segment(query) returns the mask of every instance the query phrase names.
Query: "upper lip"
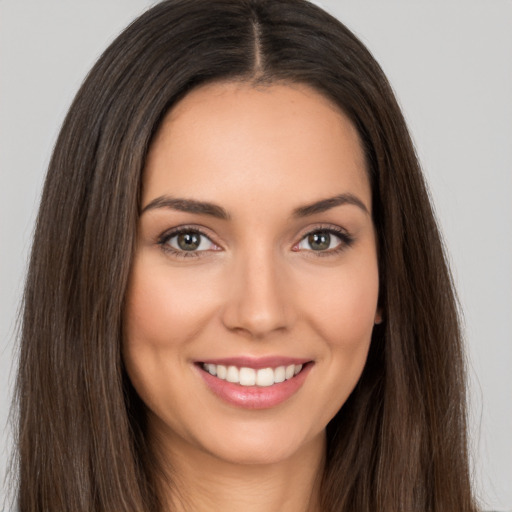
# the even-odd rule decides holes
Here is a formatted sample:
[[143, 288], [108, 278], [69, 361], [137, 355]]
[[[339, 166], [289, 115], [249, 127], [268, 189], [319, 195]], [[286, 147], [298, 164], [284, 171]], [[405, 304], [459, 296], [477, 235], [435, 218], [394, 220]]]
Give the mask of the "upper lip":
[[281, 366], [287, 366], [293, 364], [297, 365], [309, 363], [311, 359], [294, 357], [278, 356], [252, 357], [250, 356], [235, 356], [237, 357], [215, 358], [210, 359], [210, 358], [199, 361], [197, 363], [221, 365], [227, 366], [246, 367], [255, 369], [268, 368], [275, 368]]

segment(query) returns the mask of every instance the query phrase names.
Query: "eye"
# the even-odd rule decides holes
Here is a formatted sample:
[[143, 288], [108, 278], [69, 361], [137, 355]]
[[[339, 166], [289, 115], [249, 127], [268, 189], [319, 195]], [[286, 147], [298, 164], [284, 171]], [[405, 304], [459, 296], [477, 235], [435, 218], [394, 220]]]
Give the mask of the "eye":
[[305, 250], [319, 252], [335, 252], [342, 249], [352, 243], [352, 239], [346, 233], [338, 232], [332, 229], [320, 229], [308, 233], [296, 246], [298, 250]]
[[161, 239], [159, 243], [167, 249], [176, 252], [188, 252], [188, 253], [212, 250], [216, 250], [218, 247], [204, 234], [196, 230], [187, 229], [187, 230], [174, 231]]

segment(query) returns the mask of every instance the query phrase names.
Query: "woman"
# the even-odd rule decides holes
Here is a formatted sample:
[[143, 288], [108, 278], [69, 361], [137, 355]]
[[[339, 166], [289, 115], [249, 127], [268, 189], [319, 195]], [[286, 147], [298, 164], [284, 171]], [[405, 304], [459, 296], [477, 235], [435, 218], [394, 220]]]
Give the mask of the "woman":
[[259, 1], [171, 1], [161, 3], [136, 20], [104, 53], [81, 88], [64, 123], [50, 165], [38, 219], [26, 289], [18, 389], [19, 415], [19, 510], [269, 510], [348, 511], [473, 510], [467, 459], [462, 348], [451, 281], [424, 183], [403, 118], [383, 73], [366, 49], [344, 26], [315, 6], [299, 0]]

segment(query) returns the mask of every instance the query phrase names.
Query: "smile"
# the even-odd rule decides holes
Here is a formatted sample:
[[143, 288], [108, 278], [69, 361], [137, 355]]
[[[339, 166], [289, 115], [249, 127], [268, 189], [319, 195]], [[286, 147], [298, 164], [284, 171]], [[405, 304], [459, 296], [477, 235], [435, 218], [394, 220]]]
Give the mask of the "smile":
[[264, 409], [274, 407], [290, 399], [303, 385], [314, 364], [312, 360], [275, 357], [255, 359], [248, 358], [233, 358], [214, 361], [199, 362], [195, 365], [203, 381], [213, 394], [233, 406], [249, 409]]
[[303, 364], [292, 364], [285, 366], [284, 365], [273, 368], [271, 367], [258, 369], [247, 367], [228, 366], [220, 364], [203, 363], [201, 367], [211, 375], [225, 381], [243, 386], [251, 386], [268, 387], [286, 381], [297, 375], [303, 368]]

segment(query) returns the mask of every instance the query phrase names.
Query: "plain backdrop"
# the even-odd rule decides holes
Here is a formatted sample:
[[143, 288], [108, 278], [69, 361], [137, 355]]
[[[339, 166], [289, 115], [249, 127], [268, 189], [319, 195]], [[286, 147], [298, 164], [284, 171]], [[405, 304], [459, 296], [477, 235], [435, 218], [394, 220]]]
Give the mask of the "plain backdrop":
[[[512, 264], [512, 1], [496, 0], [322, 0], [320, 4], [351, 28], [367, 45], [387, 73], [405, 113], [430, 186], [452, 264], [464, 313], [470, 376], [471, 431], [474, 477], [477, 494], [487, 509], [512, 510]], [[45, 170], [63, 117], [80, 83], [99, 54], [130, 20], [154, 3], [147, 0], [0, 0], [0, 478], [4, 477], [12, 441], [7, 424], [14, 375], [15, 345], [15, 320], [21, 294], [31, 236]], [[0, 508], [7, 487], [0, 485]]]

